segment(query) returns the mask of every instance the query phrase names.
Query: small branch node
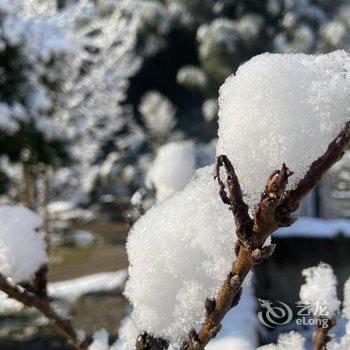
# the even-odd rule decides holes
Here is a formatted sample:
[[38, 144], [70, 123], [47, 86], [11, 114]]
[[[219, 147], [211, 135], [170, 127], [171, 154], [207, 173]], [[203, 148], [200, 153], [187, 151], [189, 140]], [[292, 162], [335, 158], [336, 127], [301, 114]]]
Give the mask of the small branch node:
[[234, 275], [230, 278], [229, 283], [231, 288], [239, 288], [241, 285], [241, 281], [239, 276], [238, 275]]
[[207, 314], [208, 317], [214, 310], [216, 305], [216, 300], [214, 299], [206, 298], [205, 302], [205, 306]]
[[222, 327], [222, 326], [223, 325], [219, 324], [213, 327], [209, 330], [209, 334], [211, 338], [215, 338], [216, 336], [220, 331]]

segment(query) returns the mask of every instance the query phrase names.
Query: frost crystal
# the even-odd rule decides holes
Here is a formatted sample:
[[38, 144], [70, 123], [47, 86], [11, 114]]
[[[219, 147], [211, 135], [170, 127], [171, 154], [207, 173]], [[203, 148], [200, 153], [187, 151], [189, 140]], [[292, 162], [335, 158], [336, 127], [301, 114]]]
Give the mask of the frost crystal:
[[300, 293], [300, 299], [304, 304], [309, 306], [311, 313], [317, 318], [327, 318], [332, 319], [339, 310], [340, 302], [337, 297], [336, 289], [337, 281], [332, 269], [330, 265], [321, 262], [318, 266], [313, 267], [303, 270], [302, 273], [306, 280], [305, 284], [301, 286]]
[[45, 245], [43, 241], [35, 231], [41, 224], [41, 220], [38, 215], [23, 207], [19, 206], [12, 206], [4, 205], [0, 207], [0, 221], [1, 225], [0, 238], [0, 270], [3, 275], [10, 278], [15, 282], [20, 282], [29, 280], [48, 260], [45, 249]]
[[207, 167], [199, 170], [196, 176], [183, 191], [173, 196], [164, 202], [153, 207], [135, 224], [129, 236], [127, 247], [130, 264], [129, 271], [130, 276], [126, 288], [126, 295], [134, 307], [133, 316], [137, 327], [154, 335], [162, 337], [174, 342], [180, 341], [186, 334], [192, 326], [199, 325], [205, 315], [204, 300], [208, 297], [214, 297], [227, 274], [230, 269], [234, 256], [233, 249], [234, 241], [233, 237], [234, 227], [232, 216], [228, 209], [221, 201], [216, 183], [213, 179], [213, 167]]
[[337, 51], [330, 54], [317, 56], [300, 54], [265, 54], [257, 56], [241, 66], [236, 73], [228, 78], [220, 89], [219, 106], [219, 137], [217, 154], [226, 154], [234, 164], [244, 192], [250, 205], [256, 205], [269, 176], [285, 162], [295, 174], [291, 179], [291, 187], [305, 174], [310, 164], [324, 152], [329, 143], [337, 134], [349, 118], [350, 78], [350, 55], [343, 51]]
[[154, 186], [157, 192], [157, 201], [162, 201], [177, 192], [182, 190], [189, 182], [193, 176], [196, 168], [196, 151], [194, 145], [189, 142], [171, 142], [159, 148], [157, 155], [147, 175], [147, 183], [148, 183]]

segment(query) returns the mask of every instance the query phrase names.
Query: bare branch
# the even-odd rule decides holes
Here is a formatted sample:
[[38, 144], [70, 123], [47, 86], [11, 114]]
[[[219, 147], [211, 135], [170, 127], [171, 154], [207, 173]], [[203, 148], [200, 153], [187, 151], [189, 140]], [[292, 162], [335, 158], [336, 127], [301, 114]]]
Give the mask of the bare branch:
[[[335, 326], [335, 322], [334, 320], [326, 319], [320, 319], [322, 320], [318, 320], [315, 331], [314, 331], [312, 339], [313, 343], [313, 350], [322, 350], [326, 349], [326, 345], [330, 338], [328, 334], [329, 330], [334, 326]], [[325, 321], [325, 327], [323, 321]]]
[[324, 174], [338, 161], [343, 157], [346, 148], [350, 142], [350, 121], [347, 121], [343, 129], [329, 145], [325, 153], [315, 161], [311, 165], [305, 176], [300, 180], [295, 189], [292, 190], [287, 193], [279, 209], [280, 215], [285, 216], [289, 214], [297, 209], [302, 199], [312, 188], [316, 186]]
[[[238, 178], [236, 174], [233, 166], [228, 157], [224, 155], [217, 156], [216, 165], [215, 178], [218, 181], [220, 189], [219, 193], [224, 203], [229, 205], [233, 213], [235, 221], [236, 231], [237, 237], [243, 240], [246, 240], [251, 232], [253, 222], [249, 215], [248, 211], [248, 207], [243, 198], [242, 192]], [[225, 190], [225, 185], [220, 176], [220, 169], [223, 165], [226, 171], [227, 177], [226, 183], [229, 193], [229, 197]]]
[[[350, 144], [350, 121], [347, 121], [344, 128], [330, 144], [325, 153], [318, 159], [312, 163], [309, 170], [304, 177], [298, 184], [295, 189], [286, 193], [285, 191], [288, 179], [293, 174], [284, 163], [280, 170], [276, 170], [269, 178], [256, 212], [253, 226], [250, 232], [246, 225], [247, 221], [248, 209], [242, 198], [242, 194], [237, 177], [231, 164], [225, 155], [217, 158], [216, 177], [220, 187], [220, 195], [223, 201], [231, 206], [234, 213], [238, 236], [242, 234], [250, 239], [245, 242], [249, 245], [243, 245], [236, 250], [237, 258], [232, 265], [232, 269], [223, 283], [216, 299], [211, 305], [214, 309], [207, 313], [204, 323], [198, 334], [196, 342], [190, 340], [194, 337], [189, 336], [189, 340], [183, 344], [183, 349], [188, 350], [204, 349], [207, 344], [217, 333], [220, 329], [222, 319], [230, 309], [237, 305], [242, 291], [242, 284], [247, 275], [254, 265], [270, 257], [275, 249], [274, 245], [262, 247], [267, 238], [280, 227], [290, 226], [295, 220], [289, 216], [297, 209], [301, 200], [318, 182], [328, 169], [342, 157], [345, 149]], [[325, 344], [327, 332], [323, 329], [317, 329], [314, 337], [317, 344]], [[226, 193], [224, 184], [219, 175], [221, 166], [225, 166], [227, 174], [227, 186], [229, 190], [230, 198]], [[319, 347], [314, 349], [323, 349]]]
[[10, 284], [5, 277], [0, 274], [0, 290], [7, 294], [11, 298], [16, 300], [29, 307], [34, 307], [50, 320], [59, 331], [63, 333], [70, 343], [78, 350], [84, 350], [88, 349], [88, 342], [84, 339], [82, 339], [72, 325], [70, 320], [63, 317], [53, 310], [49, 303], [50, 302], [46, 299], [41, 298], [35, 294], [28, 291], [20, 287]]

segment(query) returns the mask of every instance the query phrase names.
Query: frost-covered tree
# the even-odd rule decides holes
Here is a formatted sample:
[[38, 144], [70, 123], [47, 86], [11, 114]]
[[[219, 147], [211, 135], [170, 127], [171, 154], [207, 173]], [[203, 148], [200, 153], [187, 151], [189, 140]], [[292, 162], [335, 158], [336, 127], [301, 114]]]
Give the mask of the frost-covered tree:
[[[37, 17], [49, 16], [55, 17], [75, 39], [83, 44], [84, 52], [81, 79], [74, 89], [76, 93], [70, 104], [74, 114], [69, 132], [75, 139], [82, 140], [74, 148], [74, 152], [85, 165], [70, 172], [65, 168], [55, 185], [69, 182], [84, 185], [79, 191], [70, 191], [71, 197], [87, 198], [87, 202], [101, 198], [106, 194], [118, 194], [118, 198], [126, 197], [145, 182], [142, 174], [148, 169], [158, 147], [167, 142], [190, 138], [195, 142], [207, 142], [216, 135], [217, 89], [230, 74], [242, 63], [263, 51], [286, 52], [325, 52], [339, 48], [345, 48], [348, 30], [346, 1], [327, 2], [314, 0], [296, 1], [279, 0], [259, 1], [206, 1], [190, 0], [144, 1], [128, 0], [120, 1], [102, 0], [66, 1], [64, 6], [58, 9], [56, 1], [29, 0], [22, 3], [23, 10], [27, 15]], [[108, 168], [113, 172], [105, 176]]]
[[0, 124], [0, 152], [2, 156], [6, 155], [11, 162], [19, 162], [23, 164], [23, 181], [25, 185], [25, 202], [30, 206], [34, 205], [35, 197], [34, 182], [38, 172], [37, 164], [43, 164], [56, 166], [64, 164], [69, 158], [67, 147], [67, 137], [63, 124], [63, 111], [66, 107], [65, 101], [62, 97], [66, 86], [75, 75], [74, 64], [75, 50], [71, 43], [59, 30], [56, 26], [46, 22], [27, 19], [17, 13], [14, 3], [3, 0], [0, 4], [1, 49], [0, 56], [0, 68], [2, 78], [0, 84], [0, 107], [1, 111]]

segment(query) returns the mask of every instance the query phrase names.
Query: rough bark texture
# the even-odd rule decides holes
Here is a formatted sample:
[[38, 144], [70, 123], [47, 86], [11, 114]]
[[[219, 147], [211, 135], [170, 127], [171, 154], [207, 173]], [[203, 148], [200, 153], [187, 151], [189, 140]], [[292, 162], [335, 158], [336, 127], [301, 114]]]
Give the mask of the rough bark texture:
[[88, 342], [84, 339], [82, 339], [72, 325], [70, 320], [60, 315], [51, 307], [47, 298], [42, 298], [35, 294], [28, 291], [21, 287], [10, 284], [4, 276], [0, 275], [0, 290], [7, 294], [11, 298], [16, 300], [29, 307], [34, 307], [50, 320], [53, 324], [59, 331], [63, 333], [70, 343], [78, 350], [88, 350]]

